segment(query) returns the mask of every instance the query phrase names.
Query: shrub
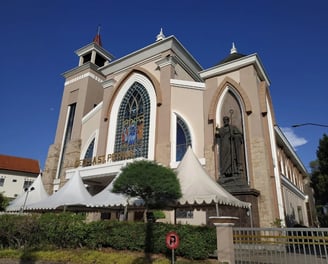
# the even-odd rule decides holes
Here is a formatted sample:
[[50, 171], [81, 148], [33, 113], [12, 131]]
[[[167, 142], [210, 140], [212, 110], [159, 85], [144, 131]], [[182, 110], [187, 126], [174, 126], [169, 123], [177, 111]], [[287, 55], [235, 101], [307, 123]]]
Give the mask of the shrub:
[[38, 239], [36, 235], [38, 232], [38, 225], [37, 216], [25, 215], [0, 215], [0, 246], [3, 248], [16, 248], [25, 247], [29, 246], [30, 247], [38, 243]]
[[115, 249], [123, 250], [125, 249], [130, 250], [143, 251], [145, 244], [145, 224], [143, 223], [122, 222], [118, 222], [110, 229], [110, 233], [107, 240], [109, 246]]
[[180, 240], [180, 246], [176, 251], [176, 255], [186, 257], [192, 259], [204, 259], [216, 249], [216, 233], [214, 227], [181, 225], [173, 225], [161, 223], [157, 223], [101, 221], [86, 223], [84, 215], [71, 213], [48, 213], [40, 215], [0, 215], [0, 248], [13, 248], [28, 247], [36, 249], [63, 249], [78, 248], [82, 247], [92, 249], [109, 247], [120, 250], [130, 250], [148, 253], [155, 253], [170, 254], [171, 250], [166, 247], [165, 240], [167, 233], [174, 230], [179, 236]]
[[109, 235], [110, 237], [110, 231], [112, 224], [111, 222], [107, 221], [95, 221], [89, 223], [85, 225], [85, 228], [86, 234], [83, 241], [83, 245], [91, 249], [106, 247], [109, 247], [108, 240]]
[[41, 215], [39, 223], [41, 239], [43, 246], [53, 245], [59, 248], [74, 248], [81, 247], [87, 232], [85, 221], [85, 216], [80, 214], [66, 213], [49, 213]]

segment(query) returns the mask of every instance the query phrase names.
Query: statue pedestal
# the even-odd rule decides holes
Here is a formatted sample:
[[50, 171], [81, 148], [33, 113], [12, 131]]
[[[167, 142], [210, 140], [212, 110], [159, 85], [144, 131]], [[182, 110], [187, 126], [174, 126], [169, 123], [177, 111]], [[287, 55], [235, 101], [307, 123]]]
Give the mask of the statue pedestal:
[[234, 264], [235, 262], [234, 252], [233, 237], [233, 232], [232, 228], [238, 220], [239, 219], [238, 217], [224, 216], [212, 216], [214, 217], [209, 217], [209, 221], [215, 225], [216, 226], [217, 240], [217, 257], [220, 262], [228, 263], [230, 264]]
[[240, 227], [251, 227], [249, 226], [258, 227], [259, 225], [259, 215], [258, 202], [258, 198], [260, 194], [260, 191], [250, 187], [245, 180], [239, 177], [224, 177], [219, 179], [219, 183], [224, 189], [237, 198], [242, 201], [247, 202], [252, 204], [250, 212], [244, 213], [238, 213], [238, 210], [233, 211], [226, 209], [222, 210], [221, 214], [228, 215], [238, 216], [240, 219], [239, 223]]

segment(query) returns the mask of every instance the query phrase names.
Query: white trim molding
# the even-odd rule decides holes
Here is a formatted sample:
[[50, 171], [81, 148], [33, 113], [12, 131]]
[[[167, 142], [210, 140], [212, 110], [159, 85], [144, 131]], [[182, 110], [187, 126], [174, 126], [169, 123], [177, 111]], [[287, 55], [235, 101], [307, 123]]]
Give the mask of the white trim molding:
[[83, 74], [76, 77], [72, 79], [65, 82], [64, 85], [65, 86], [66, 86], [73, 83], [83, 79], [89, 77], [99, 82], [100, 83], [104, 82], [103, 81], [103, 80], [94, 74], [89, 72], [84, 74]]
[[186, 81], [184, 80], [170, 79], [170, 85], [180, 88], [195, 89], [200, 90], [204, 90], [205, 88], [205, 83], [200, 82]]

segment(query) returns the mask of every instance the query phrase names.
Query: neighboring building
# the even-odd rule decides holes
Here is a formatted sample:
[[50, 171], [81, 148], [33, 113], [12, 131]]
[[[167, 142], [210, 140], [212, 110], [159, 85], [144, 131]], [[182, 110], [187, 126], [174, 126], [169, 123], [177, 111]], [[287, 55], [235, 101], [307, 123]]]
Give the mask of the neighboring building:
[[[277, 222], [309, 224], [309, 217], [307, 213], [307, 197], [304, 191], [304, 183], [309, 175], [294, 151], [277, 126], [269, 90], [270, 80], [257, 54], [245, 55], [238, 53], [233, 44], [230, 55], [209, 69], [203, 69], [192, 56], [174, 36], [165, 37], [161, 31], [154, 43], [116, 60], [102, 47], [99, 33], [92, 43], [77, 50], [79, 63], [77, 67], [64, 73], [65, 82], [57, 129], [54, 144], [50, 146], [44, 172], [44, 183], [49, 192], [57, 191], [67, 180], [67, 175], [77, 169], [92, 195], [97, 193], [109, 184], [128, 160], [140, 157], [155, 161], [175, 169], [190, 145], [208, 174], [227, 190], [239, 199], [252, 204], [253, 225], [267, 227]], [[236, 137], [233, 144], [223, 136], [227, 132]]]
[[6, 197], [13, 199], [23, 193], [25, 189], [29, 187], [34, 181], [40, 173], [40, 169], [39, 162], [36, 160], [25, 158], [4, 155], [0, 155], [0, 192]]

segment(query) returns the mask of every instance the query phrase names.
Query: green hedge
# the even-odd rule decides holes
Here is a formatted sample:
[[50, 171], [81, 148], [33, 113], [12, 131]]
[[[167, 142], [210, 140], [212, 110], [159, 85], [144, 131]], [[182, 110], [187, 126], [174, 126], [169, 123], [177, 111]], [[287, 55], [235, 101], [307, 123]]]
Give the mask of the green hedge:
[[216, 233], [214, 227], [203, 226], [177, 225], [158, 223], [125, 222], [107, 221], [98, 221], [86, 223], [84, 214], [62, 213], [47, 213], [39, 215], [0, 215], [0, 247], [16, 249], [24, 247], [28, 248], [41, 249], [88, 248], [92, 249], [109, 247], [120, 250], [124, 250], [143, 251], [147, 253], [155, 253], [170, 254], [171, 250], [167, 249], [165, 242], [166, 233], [174, 231], [179, 235], [180, 241], [179, 247], [176, 251], [176, 255], [192, 259], [205, 259], [216, 250]]

